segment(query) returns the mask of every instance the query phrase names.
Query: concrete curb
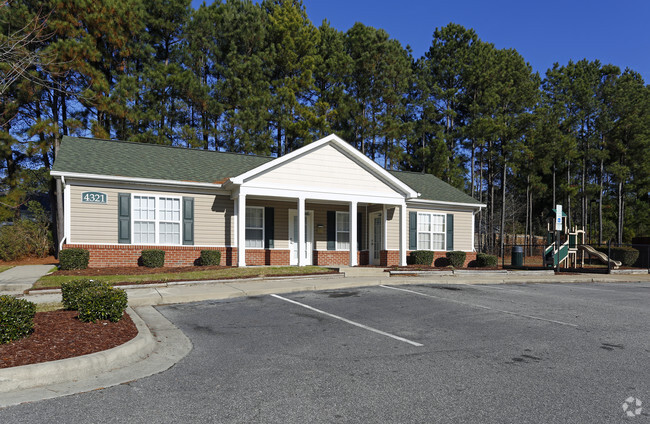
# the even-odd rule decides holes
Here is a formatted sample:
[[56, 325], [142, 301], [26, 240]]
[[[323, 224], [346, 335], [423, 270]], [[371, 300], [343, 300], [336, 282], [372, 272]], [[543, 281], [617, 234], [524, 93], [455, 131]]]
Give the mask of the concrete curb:
[[127, 312], [136, 326], [138, 333], [134, 338], [123, 344], [107, 350], [86, 355], [54, 361], [0, 369], [0, 393], [2, 393], [77, 380], [85, 377], [111, 371], [119, 363], [124, 366], [144, 358], [154, 350], [156, 342], [144, 321], [131, 308], [127, 308]]
[[127, 309], [139, 332], [134, 339], [120, 346], [104, 351], [78, 357], [45, 363], [28, 365], [0, 370], [0, 408], [23, 403], [47, 399], [95, 390], [122, 384], [167, 370], [188, 354], [192, 348], [192, 344], [184, 334], [152, 307]]
[[[121, 289], [139, 289], [182, 286], [211, 284], [220, 283], [232, 283], [252, 281], [298, 280], [317, 279], [328, 279], [345, 278], [345, 273], [333, 273], [331, 274], [317, 274], [309, 275], [266, 277], [261, 277], [226, 279], [204, 280], [197, 280], [179, 281], [156, 283], [147, 284], [147, 283], [140, 284], [120, 285], [114, 287]], [[47, 289], [27, 290], [26, 294], [30, 295], [49, 294], [53, 294], [62, 293], [59, 287], [54, 289]], [[96, 279], [101, 280], [101, 275]]]

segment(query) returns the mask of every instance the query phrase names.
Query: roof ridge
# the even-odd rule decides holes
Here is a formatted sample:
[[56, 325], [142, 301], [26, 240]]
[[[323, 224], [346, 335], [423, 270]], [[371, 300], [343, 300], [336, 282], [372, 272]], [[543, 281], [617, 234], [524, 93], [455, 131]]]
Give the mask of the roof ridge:
[[404, 170], [387, 170], [390, 172], [403, 173], [407, 174], [422, 175], [428, 175], [438, 179], [442, 181], [443, 180], [433, 174], [424, 172], [420, 172]]
[[125, 144], [156, 147], [164, 147], [179, 150], [187, 151], [206, 152], [234, 155], [246, 157], [253, 157], [267, 159], [277, 159], [277, 157], [235, 152], [231, 152], [214, 150], [209, 150], [197, 148], [160, 144], [114, 139], [110, 139], [94, 137], [76, 136], [64, 136], [64, 138], [74, 139], [102, 141]]

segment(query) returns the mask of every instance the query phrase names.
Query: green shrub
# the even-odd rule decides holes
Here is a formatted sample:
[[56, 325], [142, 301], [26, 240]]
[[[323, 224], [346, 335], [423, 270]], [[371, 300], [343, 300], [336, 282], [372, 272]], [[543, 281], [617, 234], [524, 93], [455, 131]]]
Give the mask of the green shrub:
[[141, 254], [142, 260], [142, 265], [146, 267], [153, 268], [164, 267], [165, 251], [157, 249], [150, 249], [148, 250], [142, 250]]
[[461, 251], [451, 251], [446, 253], [446, 257], [454, 268], [462, 268], [464, 265], [466, 257], [466, 253]]
[[37, 306], [33, 303], [23, 299], [18, 299], [12, 296], [2, 295], [0, 298], [0, 344], [8, 343], [22, 338], [30, 334], [33, 330], [34, 326], [33, 322]]
[[88, 268], [89, 258], [89, 251], [85, 249], [79, 248], [70, 248], [60, 251], [59, 256], [59, 262], [61, 269], [66, 270], [84, 269]]
[[[611, 259], [622, 262], [622, 266], [630, 267], [634, 265], [637, 260], [639, 256], [639, 250], [628, 246], [623, 246], [617, 247], [611, 246]], [[596, 246], [595, 249], [607, 255], [609, 250], [607, 246]]]
[[431, 266], [433, 262], [434, 255], [433, 251], [418, 250], [410, 253], [411, 260], [412, 264], [421, 265]]
[[69, 310], [78, 310], [78, 304], [81, 294], [85, 289], [105, 284], [100, 281], [85, 279], [79, 279], [68, 282], [64, 282], [61, 284], [62, 302], [65, 308]]
[[49, 220], [48, 216], [40, 203], [31, 200], [28, 204], [28, 211], [33, 219], [17, 219], [10, 225], [3, 226], [0, 230], [0, 259], [6, 261], [11, 261], [20, 259], [26, 257], [45, 257], [53, 251], [53, 243]]
[[496, 267], [498, 263], [498, 259], [497, 256], [493, 255], [489, 255], [484, 253], [478, 253], [477, 256], [476, 262], [478, 267]]
[[217, 250], [201, 250], [200, 257], [200, 262], [202, 266], [216, 266], [220, 265], [221, 252]]
[[112, 287], [107, 284], [101, 284], [85, 288], [80, 294], [78, 301], [78, 319], [84, 322], [94, 322], [97, 320], [109, 320], [113, 322], [119, 321], [122, 317], [128, 301], [126, 291]]

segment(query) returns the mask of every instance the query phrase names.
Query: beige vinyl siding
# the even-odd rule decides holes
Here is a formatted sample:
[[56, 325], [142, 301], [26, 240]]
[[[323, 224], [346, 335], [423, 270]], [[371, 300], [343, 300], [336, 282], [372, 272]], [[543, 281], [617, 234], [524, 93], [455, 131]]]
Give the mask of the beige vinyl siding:
[[399, 219], [400, 212], [400, 208], [395, 206], [386, 206], [386, 246], [385, 250], [399, 250], [400, 223]]
[[317, 149], [293, 160], [283, 164], [251, 179], [250, 182], [270, 184], [277, 184], [281, 186], [292, 184], [304, 187], [311, 187], [336, 191], [348, 186], [353, 182], [354, 188], [362, 192], [375, 193], [385, 195], [395, 195], [396, 191], [355, 162], [343, 153], [331, 145], [325, 145]]
[[[113, 244], [118, 243], [118, 193], [128, 193], [142, 195], [152, 194], [161, 196], [194, 197], [194, 245], [227, 246], [234, 245], [234, 231], [235, 227], [233, 218], [234, 202], [227, 196], [149, 190], [143, 189], [110, 188], [70, 185], [70, 212], [71, 224], [70, 235], [72, 243]], [[87, 191], [101, 192], [107, 194], [107, 204], [102, 204], [81, 203], [81, 194]]]
[[291, 202], [275, 201], [265, 200], [247, 199], [246, 204], [249, 206], [270, 207], [274, 207], [274, 249], [289, 249], [288, 236], [289, 238], [288, 227], [288, 209], [297, 209], [297, 200], [295, 203]]
[[[306, 209], [314, 210], [314, 250], [327, 250], [327, 211], [338, 211], [349, 212], [349, 208], [347, 205], [325, 204], [306, 203]], [[323, 227], [318, 228], [319, 224]]]
[[[454, 215], [454, 226], [453, 224], [454, 241], [453, 250], [464, 251], [472, 251], [472, 223], [473, 215], [472, 211], [464, 211], [436, 208], [438, 207], [425, 207], [417, 205], [419, 207], [407, 207], [407, 212], [427, 212], [443, 214], [448, 214], [450, 213]], [[410, 216], [408, 213], [406, 217], [407, 221], [406, 229], [410, 228]]]

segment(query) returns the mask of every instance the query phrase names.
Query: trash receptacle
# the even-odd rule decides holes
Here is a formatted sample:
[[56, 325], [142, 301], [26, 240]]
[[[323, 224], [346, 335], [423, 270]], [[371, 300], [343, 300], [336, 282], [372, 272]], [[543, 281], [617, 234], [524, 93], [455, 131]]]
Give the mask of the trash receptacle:
[[523, 265], [523, 247], [521, 246], [514, 246], [512, 247], [511, 258], [511, 265], [517, 267], [522, 267]]

